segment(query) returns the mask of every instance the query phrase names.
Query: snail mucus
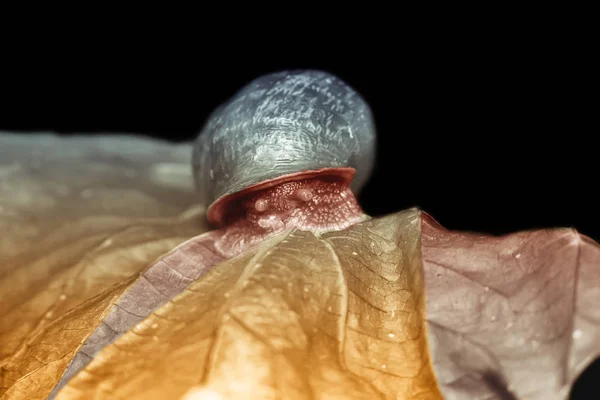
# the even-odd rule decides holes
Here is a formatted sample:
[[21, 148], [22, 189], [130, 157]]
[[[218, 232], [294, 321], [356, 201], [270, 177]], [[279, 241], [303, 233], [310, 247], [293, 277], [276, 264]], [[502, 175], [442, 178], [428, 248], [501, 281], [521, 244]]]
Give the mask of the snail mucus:
[[210, 223], [221, 228], [221, 234], [214, 247], [224, 255], [231, 256], [275, 233], [291, 228], [318, 232], [344, 229], [364, 218], [355, 196], [369, 177], [374, 163], [375, 143], [375, 129], [370, 109], [362, 97], [341, 79], [325, 72], [324, 71], [288, 71], [265, 75], [254, 80], [211, 114], [194, 145], [193, 168], [195, 182]]

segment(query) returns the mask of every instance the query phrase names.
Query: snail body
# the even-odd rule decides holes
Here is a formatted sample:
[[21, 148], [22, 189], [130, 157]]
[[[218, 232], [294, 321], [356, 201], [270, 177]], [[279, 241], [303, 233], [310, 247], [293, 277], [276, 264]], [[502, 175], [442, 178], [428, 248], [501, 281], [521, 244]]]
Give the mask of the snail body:
[[338, 78], [322, 71], [286, 71], [259, 77], [241, 90], [228, 102], [213, 112], [195, 143], [193, 158], [193, 169], [196, 186], [207, 211], [208, 222], [227, 229], [222, 241], [229, 246], [233, 243], [252, 243], [271, 233], [291, 227], [309, 230], [327, 230], [342, 229], [360, 220], [362, 213], [355, 197], [368, 178], [373, 167], [375, 148], [375, 131], [370, 109], [358, 93]]

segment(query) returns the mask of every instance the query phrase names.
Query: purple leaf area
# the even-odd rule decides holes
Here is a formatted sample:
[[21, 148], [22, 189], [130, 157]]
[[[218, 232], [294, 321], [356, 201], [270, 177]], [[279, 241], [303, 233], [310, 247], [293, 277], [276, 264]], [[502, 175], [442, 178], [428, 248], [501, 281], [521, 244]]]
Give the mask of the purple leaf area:
[[191, 239], [175, 248], [168, 254], [157, 261], [147, 269], [115, 303], [101, 323], [85, 342], [75, 355], [52, 392], [49, 398], [54, 398], [60, 389], [74, 376], [90, 362], [98, 352], [143, 320], [155, 310], [163, 305], [180, 293], [191, 283], [198, 279], [214, 266], [225, 259], [214, 250], [214, 240], [221, 235], [217, 231], [212, 231]]
[[448, 231], [424, 213], [422, 224], [422, 247], [426, 288], [430, 349], [438, 382], [446, 399], [566, 399], [577, 376], [600, 354], [600, 245], [571, 229], [560, 229], [529, 231], [498, 237], [486, 235]]

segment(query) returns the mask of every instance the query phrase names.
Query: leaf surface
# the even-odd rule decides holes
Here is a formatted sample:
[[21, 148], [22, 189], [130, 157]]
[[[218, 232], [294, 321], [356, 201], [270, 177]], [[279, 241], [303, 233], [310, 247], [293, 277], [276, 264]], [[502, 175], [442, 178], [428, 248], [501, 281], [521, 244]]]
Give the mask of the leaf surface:
[[183, 166], [189, 167], [189, 148], [128, 136], [108, 138], [60, 138], [53, 135], [39, 135], [27, 136], [0, 134], [0, 227], [4, 233], [0, 242], [0, 393], [3, 398], [45, 398], [82, 342], [102, 320], [110, 306], [127, 287], [150, 263], [182, 242], [206, 229], [202, 222], [202, 210], [190, 208], [194, 198], [191, 188], [191, 172], [183, 173]]
[[275, 398], [298, 399], [320, 398], [357, 399], [395, 398], [402, 399], [440, 399], [429, 362], [425, 329], [423, 279], [420, 255], [420, 213], [413, 209], [384, 218], [366, 221], [344, 231], [318, 235], [294, 230], [270, 239], [254, 250], [218, 265], [175, 298], [106, 348], [58, 394], [57, 399], [143, 398], [148, 399], [177, 398], [219, 394], [227, 398]]
[[523, 232], [499, 237], [477, 234], [448, 231], [424, 214], [422, 244], [427, 297], [427, 315], [432, 356], [437, 378], [446, 399], [567, 399], [575, 379], [600, 353], [600, 245], [571, 229], [553, 229]]
[[439, 399], [441, 393], [448, 399], [565, 399], [575, 379], [600, 353], [600, 246], [572, 229], [529, 231], [498, 237], [488, 235], [448, 231], [416, 209], [363, 222], [345, 231], [322, 234], [294, 231], [273, 238], [234, 259], [224, 261], [210, 249], [214, 232], [206, 233], [202, 209], [196, 207], [189, 162], [191, 147], [127, 136], [63, 139], [50, 135], [21, 136], [0, 134], [0, 274], [0, 399], [45, 399], [49, 393], [63, 399], [154, 398], [212, 399], [218, 394], [228, 398], [356, 398]]

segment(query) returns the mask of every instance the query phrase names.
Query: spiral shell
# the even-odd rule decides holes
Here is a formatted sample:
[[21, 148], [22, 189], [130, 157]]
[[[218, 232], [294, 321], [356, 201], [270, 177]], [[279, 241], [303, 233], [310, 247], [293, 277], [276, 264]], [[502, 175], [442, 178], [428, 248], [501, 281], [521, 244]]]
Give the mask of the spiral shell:
[[228, 102], [213, 112], [195, 143], [193, 158], [193, 171], [197, 189], [204, 205], [209, 205], [208, 218], [212, 223], [219, 223], [223, 209], [234, 195], [271, 180], [301, 179], [307, 171], [331, 171], [342, 175], [351, 182], [351, 188], [356, 194], [367, 180], [372, 170], [375, 156], [375, 130], [370, 108], [357, 92], [340, 79], [325, 72], [308, 70], [280, 72], [259, 77], [241, 90]]

